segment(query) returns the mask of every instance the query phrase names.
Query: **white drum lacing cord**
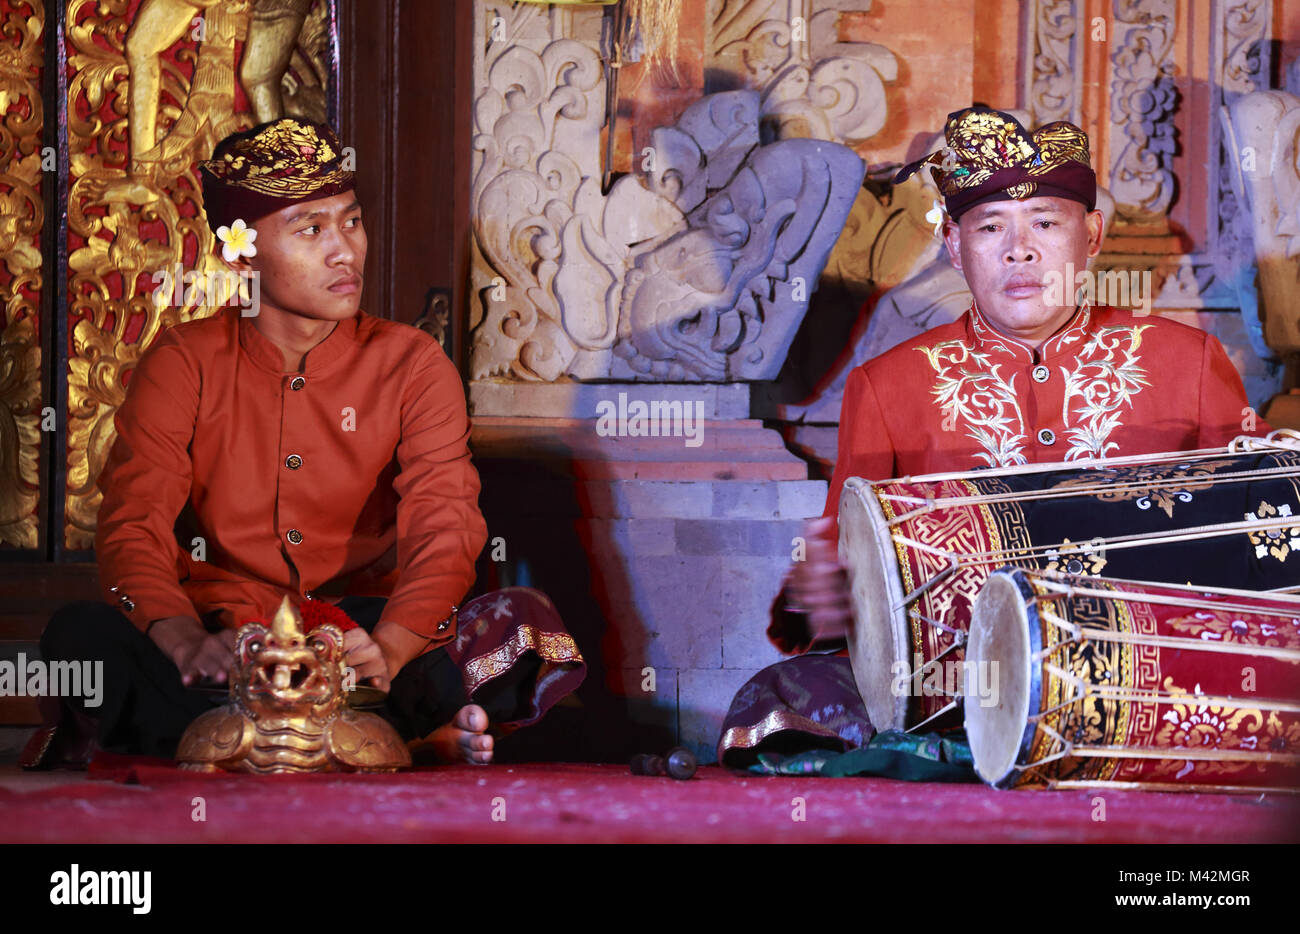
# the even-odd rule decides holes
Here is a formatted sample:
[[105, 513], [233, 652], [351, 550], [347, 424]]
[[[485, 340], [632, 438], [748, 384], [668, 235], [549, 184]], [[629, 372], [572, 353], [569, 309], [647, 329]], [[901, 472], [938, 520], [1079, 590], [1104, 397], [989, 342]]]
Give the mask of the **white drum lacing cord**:
[[[1112, 600], [1130, 601], [1138, 599], [1146, 603], [1293, 619], [1300, 615], [1300, 598], [1270, 591], [1253, 591], [1223, 588], [1211, 588], [1147, 581], [1138, 581], [1092, 576], [1084, 578], [1059, 572], [1034, 570], [1022, 572], [1044, 589], [1063, 596], [1089, 596]], [[1241, 602], [1209, 599], [1215, 592], [1247, 599]], [[1188, 596], [1145, 592], [1147, 587], [1181, 591]], [[1116, 584], [1119, 589], [1100, 589], [1094, 584]], [[1142, 588], [1140, 594], [1129, 587]], [[1041, 599], [1050, 599], [1046, 594]]]
[[[1077, 624], [1062, 618], [1040, 598], [1036, 601], [1040, 618], [1071, 636], [1067, 642], [1055, 644], [1037, 653], [1037, 659], [1044, 659], [1066, 645], [1076, 643], [1083, 644], [1090, 640], [1225, 654], [1249, 655], [1290, 662], [1300, 660], [1300, 650], [1277, 646], [1208, 640], [1186, 637], [1115, 631]], [[1062, 584], [1044, 581], [1044, 586], [1054, 589], [1064, 596], [1085, 596], [1120, 602], [1133, 602], [1138, 599], [1144, 602], [1216, 610], [1228, 609], [1245, 614], [1277, 616], [1281, 618], [1293, 618], [1290, 609], [1228, 604], [1211, 601], [1198, 601], [1155, 594], [1143, 594], [1130, 597], [1127, 592], [1095, 588], [1080, 584]]]
[[1192, 476], [1151, 478], [1109, 481], [1032, 491], [1019, 491], [943, 497], [913, 495], [877, 491], [878, 498], [917, 507], [894, 517], [886, 523], [892, 527], [940, 509], [1011, 502], [1019, 503], [1032, 501], [1072, 499], [1093, 496], [1116, 497], [1124, 493], [1154, 494], [1166, 490], [1187, 495], [1186, 501], [1190, 501], [1189, 486], [1210, 487], [1257, 480], [1300, 477], [1300, 466], [1290, 465]]
[[951, 564], [937, 576], [914, 590], [906, 599], [905, 603], [956, 572], [963, 566], [1004, 563], [1012, 561], [1045, 556], [1050, 552], [1057, 552], [1062, 559], [1083, 558], [1092, 553], [1080, 546], [1099, 544], [1101, 549], [1120, 549], [1145, 546], [1151, 544], [1198, 540], [1254, 531], [1263, 531], [1300, 528], [1300, 517], [1291, 516], [1272, 519], [1251, 520], [1195, 526], [1173, 532], [1135, 534], [1110, 538], [1095, 538], [1086, 542], [1070, 543], [1075, 548], [1062, 552], [1062, 543], [1038, 545], [1021, 548], [963, 554], [959, 558], [953, 553], [896, 532], [891, 536], [895, 543], [905, 545], [930, 554], [942, 557]]
[[[1294, 587], [1269, 590], [1241, 589], [1124, 578], [1115, 578], [1104, 575], [1081, 575], [1059, 570], [1041, 568], [1022, 570], [1025, 575], [1058, 593], [1069, 592], [1064, 588], [1081, 586], [1084, 579], [1091, 585], [1115, 585], [1120, 589], [1131, 588], [1181, 591], [1194, 596], [1194, 598], [1160, 597], [1175, 602], [1180, 599], [1204, 599], [1218, 594], [1244, 598], [1249, 601], [1267, 600], [1271, 603], [1294, 606], [1300, 612], [1300, 596], [1290, 594]], [[1215, 603], [1215, 606], [1228, 606], [1232, 604]], [[1030, 603], [1038, 601], [1035, 596]]]
[[[1068, 693], [1062, 702], [1027, 718], [1053, 742], [1057, 751], [1032, 763], [1014, 766], [1019, 771], [1031, 770], [1060, 759], [1072, 757], [1165, 758], [1241, 761], [1275, 761], [1300, 762], [1300, 755], [1272, 753], [1265, 751], [1178, 750], [1176, 756], [1165, 750], [1132, 748], [1119, 746], [1077, 746], [1053, 727], [1050, 719], [1063, 709], [1075, 707], [1091, 696], [1103, 700], [1207, 706], [1240, 706], [1244, 699], [1226, 696], [1166, 692], [1092, 684], [1050, 660], [1051, 656], [1071, 646], [1086, 644], [1089, 640], [1106, 641], [1271, 658], [1284, 661], [1300, 661], [1300, 650], [1240, 643], [1208, 642], [1187, 637], [1163, 637], [1147, 634], [1120, 633], [1072, 623], [1056, 614], [1045, 602], [1056, 599], [1045, 594], [1033, 596], [1027, 603], [1037, 606], [1038, 617], [1070, 637], [1039, 651], [1032, 657], [1066, 686]], [[1126, 600], [1125, 592], [1099, 589], [1061, 581], [1038, 581], [1061, 596], [1089, 596], [1115, 600]], [[1143, 601], [1222, 610], [1235, 608], [1232, 604], [1148, 594], [1142, 594]], [[1300, 712], [1300, 704], [1293, 701], [1253, 697], [1249, 699], [1252, 709], [1292, 713]], [[1243, 612], [1290, 616], [1287, 611], [1242, 605]]]
[[1222, 447], [1103, 458], [1088, 458], [1065, 462], [1044, 462], [978, 470], [955, 471], [907, 476], [867, 483], [874, 490], [881, 486], [896, 483], [920, 484], [930, 482], [1039, 473], [1063, 470], [1113, 467], [1135, 465], [1139, 466], [1193, 460], [1203, 460], [1226, 454], [1275, 450], [1300, 450], [1300, 433], [1290, 429], [1277, 429], [1265, 437], [1239, 436], [1227, 445]]
[[1300, 432], [1285, 428], [1275, 430], [1262, 439], [1254, 436], [1237, 436], [1228, 446], [1229, 452], [1234, 453], [1253, 452], [1280, 448], [1294, 450], [1300, 450]]

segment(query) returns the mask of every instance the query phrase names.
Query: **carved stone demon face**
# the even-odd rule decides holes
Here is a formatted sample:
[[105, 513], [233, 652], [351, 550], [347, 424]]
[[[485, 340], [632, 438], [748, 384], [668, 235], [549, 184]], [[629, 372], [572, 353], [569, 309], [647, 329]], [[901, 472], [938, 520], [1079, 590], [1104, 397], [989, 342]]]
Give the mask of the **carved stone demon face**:
[[343, 702], [341, 683], [343, 636], [338, 627], [329, 624], [318, 626], [309, 634], [303, 634], [297, 614], [285, 602], [276, 614], [270, 627], [251, 622], [240, 629], [235, 647], [236, 677], [232, 687], [233, 696], [251, 715], [276, 717], [310, 717], [321, 721], [334, 713]]

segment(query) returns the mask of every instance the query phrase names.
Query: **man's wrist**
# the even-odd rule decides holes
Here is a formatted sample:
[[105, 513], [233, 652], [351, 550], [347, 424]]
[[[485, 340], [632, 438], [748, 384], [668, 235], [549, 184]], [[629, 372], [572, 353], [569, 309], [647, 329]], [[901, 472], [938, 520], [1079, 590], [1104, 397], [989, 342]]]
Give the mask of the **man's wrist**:
[[202, 636], [205, 632], [202, 624], [197, 618], [188, 616], [175, 616], [156, 619], [150, 622], [144, 633], [166, 651], [166, 646], [196, 636]]
[[419, 655], [431, 640], [409, 630], [392, 620], [380, 622], [373, 630], [371, 637], [379, 646], [390, 668], [390, 672], [394, 675], [407, 663]]

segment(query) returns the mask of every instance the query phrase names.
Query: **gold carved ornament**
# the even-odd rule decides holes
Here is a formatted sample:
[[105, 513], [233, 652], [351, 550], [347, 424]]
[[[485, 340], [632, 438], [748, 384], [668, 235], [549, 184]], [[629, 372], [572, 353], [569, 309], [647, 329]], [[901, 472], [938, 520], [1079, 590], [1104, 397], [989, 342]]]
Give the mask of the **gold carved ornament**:
[[43, 226], [42, 167], [43, 102], [39, 86], [43, 63], [44, 6], [37, 0], [22, 0], [7, 4], [0, 16], [0, 545], [35, 550], [39, 542], [41, 379], [42, 360], [38, 334], [40, 293], [43, 287], [40, 235]]
[[[96, 481], [115, 437], [112, 415], [124, 399], [127, 374], [159, 333], [171, 325], [213, 314], [225, 301], [189, 284], [217, 281], [226, 269], [213, 250], [214, 241], [203, 214], [197, 165], [228, 134], [287, 113], [322, 121], [329, 73], [327, 0], [146, 0], [127, 21], [128, 0], [67, 0], [68, 61], [72, 72], [67, 99], [69, 164], [68, 243], [68, 321], [71, 343], [68, 367], [68, 426], [65, 546], [73, 550], [91, 547], [101, 495]], [[237, 76], [256, 112], [235, 112]], [[235, 42], [247, 43], [236, 75]], [[183, 271], [183, 284], [175, 284], [175, 271]]]

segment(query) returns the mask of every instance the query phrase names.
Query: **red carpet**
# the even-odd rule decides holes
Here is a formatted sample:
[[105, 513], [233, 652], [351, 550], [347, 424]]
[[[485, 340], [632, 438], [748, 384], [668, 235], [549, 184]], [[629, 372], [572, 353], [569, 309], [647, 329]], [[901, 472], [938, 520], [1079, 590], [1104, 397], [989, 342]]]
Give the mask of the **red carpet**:
[[[1105, 792], [1105, 820], [1097, 820], [1096, 792], [1000, 792], [976, 785], [917, 784], [881, 779], [814, 779], [736, 775], [715, 767], [704, 768], [689, 782], [631, 776], [625, 766], [577, 764], [438, 768], [395, 775], [197, 776], [168, 767], [137, 765], [99, 774], [110, 779], [24, 792], [0, 787], [0, 842], [545, 842], [720, 841], [994, 842], [1154, 842], [1183, 843], [1300, 842], [1300, 802], [1291, 796], [1268, 797]], [[207, 822], [192, 821], [196, 795], [205, 800]], [[793, 819], [798, 797], [803, 797], [804, 821]]]

